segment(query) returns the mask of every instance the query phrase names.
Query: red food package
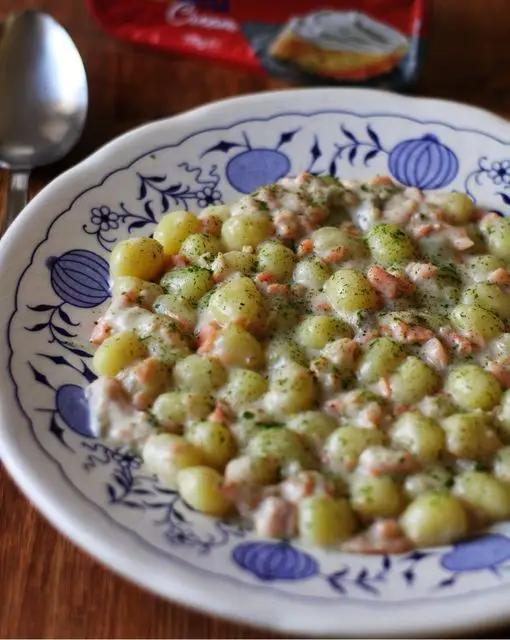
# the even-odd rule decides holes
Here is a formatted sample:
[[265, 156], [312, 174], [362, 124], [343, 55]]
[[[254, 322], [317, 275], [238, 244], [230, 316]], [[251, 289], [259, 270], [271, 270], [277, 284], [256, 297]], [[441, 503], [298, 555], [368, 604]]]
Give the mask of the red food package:
[[103, 28], [114, 36], [133, 42], [152, 46], [176, 53], [195, 55], [240, 65], [252, 70], [282, 76], [298, 82], [317, 83], [377, 84], [394, 88], [410, 85], [417, 75], [421, 47], [430, 8], [429, 0], [331, 0], [327, 3], [310, 0], [165, 0], [88, 0], [90, 7]]

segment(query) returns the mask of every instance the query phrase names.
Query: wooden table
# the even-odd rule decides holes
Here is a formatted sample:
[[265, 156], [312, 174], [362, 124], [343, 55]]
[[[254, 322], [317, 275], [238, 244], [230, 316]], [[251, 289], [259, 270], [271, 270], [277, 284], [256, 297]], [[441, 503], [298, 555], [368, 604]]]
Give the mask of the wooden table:
[[[21, 495], [4, 471], [0, 469], [0, 637], [170, 638], [223, 637], [260, 638], [269, 635], [193, 612], [146, 593], [114, 575], [75, 547], [48, 525]], [[69, 30], [85, 60], [90, 86], [90, 112], [86, 129], [80, 144], [62, 163], [35, 172], [31, 185], [33, 194], [64, 169], [73, 164], [113, 137], [146, 121], [174, 114], [218, 98], [285, 86], [283, 82], [254, 76], [240, 71], [134, 48], [107, 38], [91, 20], [80, 0], [0, 0], [0, 21], [12, 10], [36, 6], [53, 14]], [[428, 54], [417, 93], [473, 103], [510, 118], [510, 0], [436, 0], [432, 35], [428, 44]], [[508, 637], [510, 628], [492, 637]], [[5, 175], [0, 175], [2, 192], [5, 186]], [[162, 82], [161, 78], [171, 78], [171, 82]]]

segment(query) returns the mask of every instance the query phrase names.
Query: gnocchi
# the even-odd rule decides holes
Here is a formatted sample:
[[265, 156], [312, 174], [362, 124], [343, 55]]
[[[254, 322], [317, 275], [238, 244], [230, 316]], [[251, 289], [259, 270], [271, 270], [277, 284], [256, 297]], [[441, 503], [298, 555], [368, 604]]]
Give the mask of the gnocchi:
[[165, 254], [169, 255], [173, 255], [178, 253], [183, 241], [190, 235], [199, 232], [200, 227], [200, 223], [197, 217], [192, 213], [185, 210], [178, 210], [164, 216], [157, 225], [154, 234], [154, 239], [162, 245]]
[[90, 336], [97, 348], [92, 363], [98, 377], [87, 391], [93, 428], [116, 444], [129, 446], [143, 457], [145, 468], [195, 510], [219, 518], [244, 516], [256, 532], [282, 539], [297, 536], [306, 544], [388, 553], [408, 548], [452, 543], [488, 524], [510, 518], [510, 220], [486, 213], [464, 193], [425, 193], [379, 178], [365, 183], [303, 173], [248, 193], [237, 203], [208, 206], [200, 212], [174, 211], [162, 216], [150, 237], [132, 237], [118, 243], [111, 252], [112, 300]]

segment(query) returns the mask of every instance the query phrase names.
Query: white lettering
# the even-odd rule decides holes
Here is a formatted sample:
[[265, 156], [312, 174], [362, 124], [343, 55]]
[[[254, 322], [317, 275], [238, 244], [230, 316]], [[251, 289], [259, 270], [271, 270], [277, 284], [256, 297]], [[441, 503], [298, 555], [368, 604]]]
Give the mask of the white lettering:
[[176, 26], [197, 26], [209, 29], [217, 29], [232, 32], [238, 31], [238, 26], [236, 22], [230, 18], [204, 15], [199, 13], [194, 5], [188, 2], [177, 2], [168, 8], [166, 17], [168, 22]]

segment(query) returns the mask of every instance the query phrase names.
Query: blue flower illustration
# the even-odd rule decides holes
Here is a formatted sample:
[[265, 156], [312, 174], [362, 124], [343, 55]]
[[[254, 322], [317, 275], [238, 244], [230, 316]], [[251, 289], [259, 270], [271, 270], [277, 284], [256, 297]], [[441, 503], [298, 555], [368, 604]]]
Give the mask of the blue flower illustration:
[[197, 202], [199, 207], [203, 208], [210, 205], [214, 205], [220, 203], [222, 196], [220, 191], [213, 186], [204, 186], [201, 190], [196, 193]]
[[510, 160], [505, 160], [501, 161], [496, 161], [492, 162], [491, 166], [488, 172], [488, 176], [494, 184], [498, 185], [502, 184], [506, 185], [510, 185]]
[[113, 211], [107, 205], [100, 205], [102, 206], [91, 208], [91, 221], [99, 230], [104, 231], [114, 230], [119, 228], [119, 214]]

